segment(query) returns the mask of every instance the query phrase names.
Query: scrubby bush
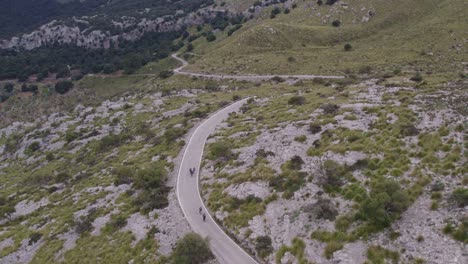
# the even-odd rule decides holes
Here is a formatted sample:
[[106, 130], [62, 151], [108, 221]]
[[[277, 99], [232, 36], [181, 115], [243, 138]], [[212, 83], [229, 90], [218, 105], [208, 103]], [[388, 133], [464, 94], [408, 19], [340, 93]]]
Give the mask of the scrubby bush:
[[64, 182], [71, 178], [69, 174], [67, 172], [61, 171], [63, 172], [59, 172], [55, 177], [55, 182], [59, 183]]
[[172, 142], [178, 139], [183, 135], [185, 134], [185, 130], [183, 128], [177, 127], [171, 127], [165, 131], [163, 136], [166, 140], [168, 142]]
[[211, 32], [209, 32], [206, 37], [206, 40], [209, 42], [215, 41], [216, 40], [216, 36]]
[[30, 85], [22, 84], [21, 89], [22, 92], [28, 92], [37, 93], [38, 91], [38, 86], [36, 85]]
[[288, 163], [288, 168], [292, 170], [301, 170], [302, 166], [304, 163], [303, 159], [300, 156], [296, 155], [291, 158], [291, 159]]
[[9, 202], [6, 198], [2, 197], [0, 197], [0, 219], [5, 218], [10, 218], [11, 215], [16, 211], [15, 209]]
[[34, 142], [33, 142], [28, 146], [28, 150], [32, 152], [33, 153], [39, 150], [40, 148], [40, 143], [36, 141]]
[[230, 143], [226, 141], [221, 141], [223, 142], [216, 142], [210, 145], [209, 147], [209, 151], [208, 155], [209, 159], [214, 160], [216, 160], [221, 159], [226, 161], [234, 157], [234, 153], [231, 151], [232, 147]]
[[106, 225], [106, 229], [111, 232], [117, 231], [118, 230], [126, 226], [127, 225], [127, 221], [125, 216], [121, 215], [112, 215], [110, 220], [109, 221]]
[[344, 179], [346, 175], [346, 170], [345, 166], [341, 165], [336, 162], [332, 160], [327, 160], [321, 165], [322, 178], [318, 181], [324, 188], [328, 192], [337, 191], [344, 183]]
[[281, 13], [281, 9], [278, 7], [274, 7], [271, 12], [271, 13], [270, 17], [273, 18], [275, 18], [277, 14]]
[[87, 214], [80, 217], [79, 219], [75, 220], [75, 231], [80, 235], [86, 232], [90, 232], [93, 228], [93, 226], [92, 224], [95, 218], [96, 218], [96, 213], [98, 211], [94, 208], [93, 208], [89, 210]]
[[112, 173], [116, 175], [116, 179], [114, 181], [114, 185], [118, 186], [119, 185], [124, 184], [128, 184], [132, 183], [135, 171], [134, 168], [133, 168], [129, 166], [122, 166], [124, 167], [119, 167], [114, 169]]
[[55, 91], [60, 94], [64, 94], [66, 93], [73, 88], [73, 83], [70, 81], [61, 81], [57, 83], [56, 83], [55, 87]]
[[301, 96], [295, 96], [291, 97], [288, 101], [288, 104], [293, 105], [302, 105], [306, 103], [306, 101], [305, 97]]
[[207, 82], [207, 83], [204, 88], [206, 88], [204, 89], [211, 92], [218, 91], [220, 90], [220, 88], [217, 83], [213, 81], [211, 81]]
[[309, 213], [313, 216], [318, 219], [325, 219], [333, 221], [336, 217], [338, 215], [338, 211], [335, 207], [332, 201], [328, 199], [319, 198], [317, 202], [305, 208], [305, 211]]
[[35, 233], [30, 234], [28, 244], [30, 246], [38, 241], [42, 238], [42, 234], [37, 232], [33, 232]]
[[414, 136], [418, 135], [420, 133], [418, 129], [412, 124], [405, 124], [400, 126], [400, 135], [404, 136], [402, 137]]
[[458, 188], [454, 190], [452, 194], [453, 199], [459, 207], [463, 207], [468, 206], [468, 188]]
[[256, 240], [255, 247], [256, 250], [258, 255], [260, 258], [264, 258], [269, 255], [273, 252], [272, 241], [270, 237], [268, 236], [258, 236]]
[[365, 65], [360, 67], [358, 72], [360, 73], [358, 74], [370, 74], [372, 71], [372, 67], [368, 65]]
[[9, 93], [13, 92], [14, 88], [14, 84], [12, 83], [7, 83], [3, 86], [3, 90], [7, 93]]
[[386, 260], [391, 260], [391, 263], [398, 263], [399, 259], [399, 254], [396, 252], [391, 251], [381, 247], [382, 246], [370, 246], [367, 251], [367, 256], [370, 262], [373, 263], [390, 263], [390, 261], [387, 262]]
[[214, 257], [209, 247], [208, 241], [204, 239], [199, 235], [194, 233], [188, 233], [180, 240], [178, 242], [171, 256], [172, 263], [177, 264], [200, 264], [205, 263]]
[[281, 83], [285, 81], [284, 79], [278, 76], [275, 76], [270, 79], [275, 82]]
[[321, 108], [324, 112], [326, 114], [336, 114], [339, 108], [339, 106], [334, 104], [325, 104], [321, 106]]
[[309, 126], [309, 130], [312, 134], [316, 134], [320, 132], [321, 130], [321, 126], [319, 124], [311, 123]]
[[173, 71], [169, 70], [164, 70], [160, 72], [158, 76], [163, 79], [166, 79], [170, 77], [174, 74]]
[[417, 82], [421, 82], [423, 81], [423, 77], [422, 76], [419, 72], [417, 73], [409, 79], [412, 81]]
[[227, 35], [230, 36], [236, 31], [242, 27], [242, 25], [238, 24], [234, 26], [228, 30]]
[[352, 49], [352, 45], [348, 43], [344, 45], [344, 50], [347, 51], [351, 51]]
[[96, 146], [96, 150], [99, 152], [104, 152], [112, 149], [124, 143], [129, 137], [129, 135], [125, 134], [121, 133], [123, 134], [110, 134], [104, 137], [100, 140]]
[[334, 27], [338, 27], [341, 26], [341, 21], [339, 20], [334, 20], [332, 23], [332, 24]]

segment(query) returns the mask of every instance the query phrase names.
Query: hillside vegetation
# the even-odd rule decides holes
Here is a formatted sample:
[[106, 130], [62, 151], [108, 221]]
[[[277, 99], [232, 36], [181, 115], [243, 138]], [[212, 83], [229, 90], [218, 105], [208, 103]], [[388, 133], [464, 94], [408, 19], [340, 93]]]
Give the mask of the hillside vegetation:
[[[407, 1], [362, 1], [338, 1], [332, 5], [318, 5], [316, 1], [298, 1], [296, 4], [285, 3], [280, 5], [279, 12], [272, 19], [273, 6], [265, 9], [260, 19], [250, 21], [230, 38], [225, 39], [209, 49], [197, 50], [204, 55], [191, 69], [210, 72], [214, 71], [226, 73], [260, 73], [264, 74], [295, 73], [308, 73], [325, 74], [343, 72], [358, 72], [362, 66], [370, 66], [372, 70], [391, 71], [396, 69], [419, 70], [435, 73], [461, 72], [461, 63], [466, 57], [465, 37], [467, 20], [465, 5], [462, 0], [448, 1], [425, 0]], [[348, 52], [343, 48], [346, 44], [351, 45]]]

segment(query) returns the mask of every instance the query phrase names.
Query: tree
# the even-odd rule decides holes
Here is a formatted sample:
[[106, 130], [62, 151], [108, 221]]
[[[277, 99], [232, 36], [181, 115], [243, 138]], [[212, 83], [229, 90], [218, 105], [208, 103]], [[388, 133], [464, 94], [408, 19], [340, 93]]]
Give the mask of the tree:
[[402, 190], [399, 183], [393, 180], [387, 179], [381, 180], [373, 183], [371, 191], [367, 198], [363, 201], [358, 217], [369, 221], [371, 225], [378, 229], [386, 228], [406, 210], [410, 204], [410, 200], [408, 194]]
[[178, 242], [171, 256], [172, 264], [200, 264], [205, 263], [209, 260], [214, 258], [213, 254], [209, 248], [209, 244], [207, 240], [202, 238], [200, 235], [193, 233], [188, 233]]
[[55, 87], [55, 91], [60, 94], [64, 94], [68, 92], [69, 90], [73, 88], [74, 85], [73, 84], [71, 81], [61, 81], [57, 83], [56, 83]]

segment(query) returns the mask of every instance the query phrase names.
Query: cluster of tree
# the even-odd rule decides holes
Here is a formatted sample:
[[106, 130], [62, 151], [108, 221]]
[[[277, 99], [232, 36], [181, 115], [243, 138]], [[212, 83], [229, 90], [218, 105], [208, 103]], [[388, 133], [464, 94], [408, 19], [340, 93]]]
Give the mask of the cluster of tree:
[[150, 61], [167, 57], [171, 52], [180, 48], [180, 44], [173, 44], [173, 41], [180, 36], [181, 32], [168, 32], [166, 33], [148, 33], [141, 39], [135, 42], [125, 41], [119, 42], [119, 46], [115, 48], [105, 49], [88, 49], [71, 45], [66, 45], [54, 44], [27, 51], [0, 50], [0, 79], [18, 79], [23, 82], [30, 76], [36, 74], [39, 79], [47, 77], [51, 73], [56, 73], [58, 78], [70, 76], [70, 69], [78, 69], [82, 74], [93, 73], [110, 73], [120, 70], [125, 70], [126, 73], [131, 73], [145, 64]]
[[[112, 26], [111, 19], [123, 17], [121, 16], [154, 18], [169, 15], [175, 15], [177, 10], [183, 10], [185, 14], [195, 11], [201, 7], [214, 4], [213, 0], [181, 0], [174, 2], [169, 5], [166, 0], [135, 0], [131, 1], [119, 0], [110, 1], [106, 0], [81, 1], [37, 0], [33, 1], [27, 0], [16, 0], [14, 1], [0, 1], [0, 34], [0, 38], [6, 38], [21, 33], [25, 33], [35, 29], [44, 24], [56, 19], [66, 20], [67, 18], [84, 16], [93, 17], [90, 21], [90, 25], [85, 26], [93, 29], [108, 30], [115, 33], [120, 28]], [[146, 12], [142, 13], [141, 10], [148, 8]], [[68, 23], [76, 23], [69, 19]], [[84, 27], [83, 23], [80, 27]]]

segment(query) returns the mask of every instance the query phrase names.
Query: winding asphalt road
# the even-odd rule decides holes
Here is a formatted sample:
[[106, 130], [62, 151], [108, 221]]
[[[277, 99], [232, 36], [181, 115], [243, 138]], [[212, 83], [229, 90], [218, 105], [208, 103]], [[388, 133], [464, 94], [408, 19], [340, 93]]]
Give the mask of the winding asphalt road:
[[197, 73], [185, 71], [184, 70], [185, 67], [188, 66], [188, 62], [182, 58], [178, 57], [176, 53], [171, 56], [183, 64], [181, 66], [173, 70], [174, 74], [184, 75], [196, 77], [208, 78], [220, 80], [221, 79], [232, 79], [242, 81], [256, 81], [269, 80], [276, 76], [280, 77], [284, 79], [296, 79], [307, 80], [319, 78], [330, 79], [343, 79], [345, 76], [336, 76], [314, 75], [229, 75], [209, 74]]
[[[193, 231], [209, 239], [211, 250], [221, 264], [257, 264], [257, 262], [230, 238], [213, 219], [203, 203], [199, 190], [199, 174], [201, 161], [205, 144], [208, 137], [222, 121], [228, 118], [229, 113], [237, 111], [249, 99], [247, 98], [236, 102], [220, 110], [212, 115], [197, 127], [191, 136], [182, 158], [179, 168], [177, 183], [177, 197], [185, 217], [188, 221]], [[198, 210], [202, 206], [202, 212], [206, 214], [206, 221], [203, 221], [202, 216]], [[195, 168], [196, 170], [193, 176], [190, 176], [189, 168]]]

